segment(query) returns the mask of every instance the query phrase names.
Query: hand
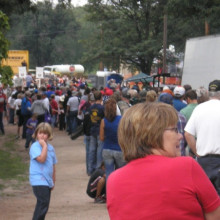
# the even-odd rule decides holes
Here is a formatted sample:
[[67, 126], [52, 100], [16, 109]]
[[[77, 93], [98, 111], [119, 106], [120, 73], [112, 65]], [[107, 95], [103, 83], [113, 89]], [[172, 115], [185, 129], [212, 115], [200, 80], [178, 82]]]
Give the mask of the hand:
[[47, 143], [42, 139], [41, 140], [40, 138], [39, 143], [42, 147], [47, 147]]

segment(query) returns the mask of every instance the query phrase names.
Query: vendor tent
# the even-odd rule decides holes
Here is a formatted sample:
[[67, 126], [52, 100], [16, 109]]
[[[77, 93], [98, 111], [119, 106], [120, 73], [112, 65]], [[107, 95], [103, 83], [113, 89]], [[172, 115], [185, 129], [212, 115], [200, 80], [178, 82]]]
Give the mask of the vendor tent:
[[134, 75], [134, 76], [129, 78], [124, 81], [129, 82], [141, 82], [146, 83], [146, 82], [148, 83], [153, 82], [153, 77], [148, 75], [144, 73], [139, 73], [141, 74]]

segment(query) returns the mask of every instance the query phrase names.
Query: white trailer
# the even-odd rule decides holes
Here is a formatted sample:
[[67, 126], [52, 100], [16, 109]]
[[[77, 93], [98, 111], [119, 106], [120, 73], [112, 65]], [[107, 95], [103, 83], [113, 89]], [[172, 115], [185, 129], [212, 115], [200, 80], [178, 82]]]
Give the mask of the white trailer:
[[58, 65], [46, 66], [44, 68], [44, 74], [46, 75], [55, 74], [53, 73], [66, 74], [71, 74], [80, 73], [84, 73], [84, 67], [82, 65], [78, 64], [68, 65], [70, 64], [60, 64], [62, 65]]
[[182, 85], [189, 84], [191, 85], [193, 89], [197, 89], [198, 87], [203, 86], [208, 89], [208, 84], [212, 81], [217, 79], [220, 80], [220, 35], [212, 35], [208, 36], [188, 39], [186, 42], [185, 51], [183, 71], [182, 80]]

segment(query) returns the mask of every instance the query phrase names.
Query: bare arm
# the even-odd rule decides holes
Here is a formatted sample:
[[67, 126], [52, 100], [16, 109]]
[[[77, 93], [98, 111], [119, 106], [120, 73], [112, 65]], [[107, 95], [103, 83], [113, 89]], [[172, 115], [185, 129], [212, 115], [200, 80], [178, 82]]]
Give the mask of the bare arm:
[[53, 179], [54, 185], [52, 189], [54, 189], [55, 185], [56, 177], [56, 172], [55, 165], [53, 165]]
[[197, 155], [196, 150], [196, 140], [194, 136], [187, 132], [185, 132], [185, 138], [189, 146], [195, 155]]
[[219, 220], [220, 218], [220, 205], [217, 209], [209, 213], [205, 213], [205, 219], [208, 220]]
[[104, 141], [104, 119], [101, 120], [100, 128], [100, 132], [99, 137], [100, 135], [99, 139], [102, 141]]
[[69, 113], [70, 108], [71, 107], [67, 105], [67, 113]]
[[36, 158], [37, 161], [41, 163], [44, 163], [46, 161], [47, 155], [47, 143], [43, 140], [39, 140], [40, 145], [42, 146], [42, 150], [41, 155]]

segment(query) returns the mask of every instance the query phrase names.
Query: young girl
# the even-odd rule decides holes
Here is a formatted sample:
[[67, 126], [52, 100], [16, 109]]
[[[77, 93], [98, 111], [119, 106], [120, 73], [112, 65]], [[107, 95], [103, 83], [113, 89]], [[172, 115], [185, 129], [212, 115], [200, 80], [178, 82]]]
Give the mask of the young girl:
[[33, 189], [33, 192], [37, 200], [33, 216], [33, 220], [44, 219], [49, 207], [51, 191], [54, 187], [55, 181], [55, 165], [57, 162], [55, 151], [52, 145], [50, 145], [47, 141], [52, 139], [52, 130], [51, 126], [47, 123], [40, 123], [37, 127], [32, 137], [37, 140], [31, 145], [30, 152], [30, 160], [29, 179]]

